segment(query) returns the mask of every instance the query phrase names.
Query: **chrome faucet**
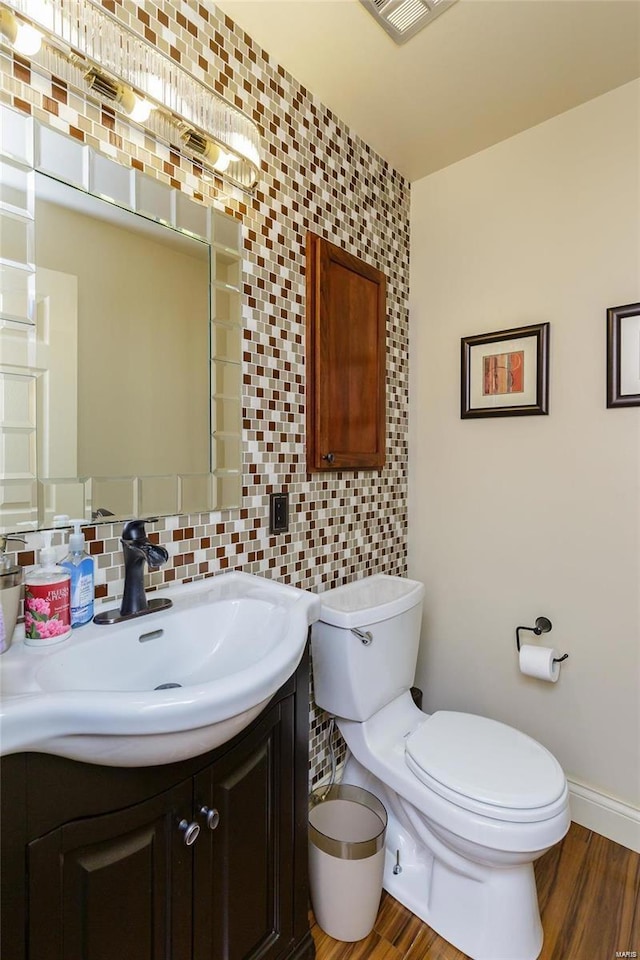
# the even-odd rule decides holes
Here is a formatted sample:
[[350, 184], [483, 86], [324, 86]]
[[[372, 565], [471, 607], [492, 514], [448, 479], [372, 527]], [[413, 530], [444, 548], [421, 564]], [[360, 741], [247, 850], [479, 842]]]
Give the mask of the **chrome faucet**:
[[93, 618], [96, 624], [110, 624], [166, 609], [172, 606], [172, 600], [164, 598], [156, 598], [148, 599], [144, 587], [144, 573], [145, 561], [151, 567], [159, 567], [168, 561], [168, 551], [163, 547], [148, 540], [143, 520], [129, 520], [124, 525], [121, 540], [123, 551], [125, 569], [124, 590], [120, 610], [110, 609], [99, 613]]

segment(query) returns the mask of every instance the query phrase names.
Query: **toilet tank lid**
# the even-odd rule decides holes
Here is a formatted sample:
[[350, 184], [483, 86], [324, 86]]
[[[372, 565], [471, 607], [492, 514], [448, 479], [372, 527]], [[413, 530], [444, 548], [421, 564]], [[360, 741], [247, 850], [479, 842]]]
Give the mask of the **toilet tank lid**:
[[320, 621], [330, 625], [349, 628], [379, 622], [396, 616], [419, 604], [424, 597], [424, 587], [422, 583], [409, 579], [382, 574], [376, 574], [327, 591], [320, 595], [321, 606]]

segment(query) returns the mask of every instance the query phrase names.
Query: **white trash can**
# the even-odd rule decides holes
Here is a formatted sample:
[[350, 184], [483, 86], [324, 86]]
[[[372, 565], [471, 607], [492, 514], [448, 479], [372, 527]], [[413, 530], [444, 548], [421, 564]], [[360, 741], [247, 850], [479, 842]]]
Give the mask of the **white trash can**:
[[331, 938], [349, 942], [364, 939], [373, 929], [380, 903], [384, 865], [387, 812], [380, 800], [368, 791], [354, 785], [339, 784], [328, 788], [318, 788], [310, 795], [309, 826], [309, 875], [312, 906], [317, 923]]

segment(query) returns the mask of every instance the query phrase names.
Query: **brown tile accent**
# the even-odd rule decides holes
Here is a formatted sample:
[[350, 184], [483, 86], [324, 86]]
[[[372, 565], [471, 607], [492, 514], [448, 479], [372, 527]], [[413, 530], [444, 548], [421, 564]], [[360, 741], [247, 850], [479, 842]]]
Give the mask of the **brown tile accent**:
[[30, 103], [16, 96], [12, 98], [12, 103], [15, 108], [25, 113], [30, 115], [32, 112], [32, 108]]
[[13, 72], [15, 79], [20, 81], [25, 84], [29, 85], [31, 80], [31, 71], [28, 63], [20, 60], [17, 56], [14, 55], [14, 61]]
[[51, 92], [53, 98], [66, 105], [68, 101], [68, 93], [66, 85], [61, 81], [53, 82]]

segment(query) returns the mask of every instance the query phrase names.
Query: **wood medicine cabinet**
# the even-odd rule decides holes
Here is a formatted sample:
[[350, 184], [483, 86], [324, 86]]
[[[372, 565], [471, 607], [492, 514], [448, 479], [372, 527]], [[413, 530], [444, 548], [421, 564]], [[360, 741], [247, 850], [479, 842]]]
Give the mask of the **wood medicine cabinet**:
[[383, 273], [333, 244], [310, 232], [307, 236], [307, 458], [308, 471], [381, 468], [385, 461], [386, 348], [386, 279]]

